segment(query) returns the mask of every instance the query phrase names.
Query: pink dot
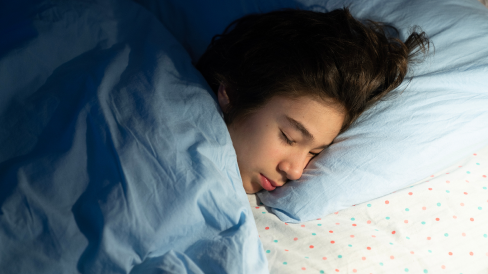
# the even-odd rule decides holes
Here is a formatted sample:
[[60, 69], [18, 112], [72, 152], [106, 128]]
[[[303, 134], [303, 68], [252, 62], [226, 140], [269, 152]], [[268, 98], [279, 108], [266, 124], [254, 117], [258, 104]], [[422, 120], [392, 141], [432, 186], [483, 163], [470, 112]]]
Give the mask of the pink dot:
[[412, 254], [414, 254], [414, 251], [409, 252]]
[[487, 178], [487, 175], [483, 175], [482, 177]]
[[476, 156], [478, 154], [475, 153], [472, 155]]
[[285, 225], [288, 225], [288, 223], [285, 223]]
[[334, 270], [337, 272], [339, 272], [339, 270], [337, 269]]
[[451, 252], [447, 253], [451, 256], [454, 254]]
[[408, 220], [404, 220], [404, 223], [408, 223]]
[[390, 260], [391, 258], [393, 261], [394, 257], [395, 256], [390, 256]]
[[470, 221], [474, 221], [474, 218], [470, 218]]
[[357, 270], [355, 269], [353, 269], [353, 273], [357, 273]]
[[443, 269], [447, 268], [443, 265], [440, 267]]
[[475, 254], [472, 252], [468, 253], [472, 256]]
[[413, 195], [413, 193], [411, 192], [407, 193], [410, 195]]
[[354, 238], [354, 235], [350, 235], [351, 238]]
[[422, 206], [422, 210], [426, 210], [426, 209], [425, 205], [423, 208]]
[[371, 247], [367, 247], [367, 250], [371, 250]]
[[397, 231], [392, 231], [391, 234], [395, 234], [396, 232]]
[[373, 235], [371, 236], [374, 238], [377, 236]]
[[352, 224], [352, 226], [358, 226], [356, 224]]
[[385, 204], [389, 204], [389, 201], [387, 200], [386, 199]]
[[310, 245], [309, 248], [313, 249], [315, 247], [312, 245]]
[[334, 224], [339, 225], [341, 223], [336, 223]]
[[432, 175], [429, 177], [434, 177], [434, 175]]
[[321, 259], [326, 260], [327, 260], [327, 257], [324, 257]]
[[290, 251], [286, 249], [285, 249], [285, 251]]
[[432, 188], [428, 188], [428, 190], [432, 190]]
[[427, 240], [431, 240], [431, 237], [427, 237]]
[[454, 215], [453, 218], [456, 219], [458, 217]]
[[371, 221], [369, 220], [368, 219], [367, 224], [371, 224]]
[[334, 212], [334, 214], [338, 214], [338, 212]]
[[437, 221], [440, 221], [440, 219], [438, 218], [434, 219]]
[[304, 267], [300, 268], [303, 270], [306, 270], [306, 268]]
[[470, 182], [468, 180], [464, 180], [468, 183]]
[[305, 227], [305, 225], [301, 225], [301, 227]]
[[463, 193], [466, 195], [469, 193], [465, 192]]
[[450, 183], [451, 182], [447, 180], [446, 183]]
[[265, 227], [265, 230], [269, 230], [269, 227]]
[[329, 233], [333, 233], [334, 232], [330, 230]]
[[316, 220], [321, 220], [321, 218], [319, 218]]
[[464, 203], [460, 203], [461, 206], [464, 206]]
[[296, 237], [295, 236], [294, 241], [297, 241], [299, 239]]
[[465, 234], [463, 231], [462, 236], [466, 236], [466, 232]]
[[330, 241], [331, 244], [334, 244], [336, 242], [334, 241]]
[[360, 259], [365, 260], [366, 260], [366, 257], [363, 257]]

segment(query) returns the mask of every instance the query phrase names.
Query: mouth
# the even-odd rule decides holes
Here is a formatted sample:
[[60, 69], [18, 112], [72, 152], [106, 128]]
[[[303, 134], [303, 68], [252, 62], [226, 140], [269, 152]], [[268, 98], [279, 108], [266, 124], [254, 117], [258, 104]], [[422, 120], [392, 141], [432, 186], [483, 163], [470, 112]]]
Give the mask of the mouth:
[[270, 191], [274, 190], [277, 186], [277, 184], [273, 181], [269, 179], [262, 174], [260, 174], [260, 177], [261, 185], [265, 190]]

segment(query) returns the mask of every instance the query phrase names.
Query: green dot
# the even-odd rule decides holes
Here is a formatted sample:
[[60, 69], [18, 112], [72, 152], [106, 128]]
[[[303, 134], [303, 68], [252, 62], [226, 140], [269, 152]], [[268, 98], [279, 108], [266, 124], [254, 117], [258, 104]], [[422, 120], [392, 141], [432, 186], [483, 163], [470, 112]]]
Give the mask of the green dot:
[[347, 246], [352, 247], [352, 245], [350, 244]]
[[432, 251], [430, 250], [427, 251], [430, 253], [432, 253]]
[[322, 270], [319, 272], [322, 274], [326, 273]]
[[390, 218], [391, 217], [386, 217], [386, 220], [389, 220]]
[[468, 171], [467, 170], [467, 174], [470, 174], [472, 172]]
[[405, 211], [409, 211], [409, 208], [405, 208]]
[[486, 238], [488, 238], [488, 235], [486, 234], [482, 235]]
[[390, 242], [389, 244], [392, 245], [394, 244]]
[[262, 212], [262, 214], [265, 214], [267, 212]]
[[382, 262], [378, 263], [381, 265], [379, 266], [383, 266], [383, 263]]
[[405, 268], [405, 272], [409, 272], [409, 269], [407, 268]]
[[380, 231], [377, 229], [375, 229], [375, 231]]
[[424, 221], [420, 223], [423, 225], [425, 225], [427, 223]]
[[450, 191], [448, 190], [446, 190], [446, 193], [450, 193]]
[[478, 207], [479, 210], [482, 210], [482, 207]]
[[423, 272], [425, 273], [428, 273], [428, 270], [426, 269], [425, 268]]
[[275, 243], [279, 242], [277, 241], [279, 240], [274, 240]]
[[447, 237], [450, 235], [447, 233], [445, 233], [444, 236]]
[[371, 204], [367, 204], [367, 207], [371, 207]]
[[323, 224], [318, 224], [318, 226], [321, 226]]
[[338, 258], [342, 258], [342, 255], [338, 255]]
[[355, 219], [356, 218], [351, 218], [351, 221], [354, 221]]
[[406, 237], [406, 239], [410, 239], [410, 237]]
[[287, 265], [287, 262], [283, 262], [283, 265]]
[[267, 250], [266, 253], [270, 253], [270, 250]]
[[306, 257], [304, 258], [309, 259], [309, 257]]
[[484, 187], [482, 188], [486, 190], [487, 188], [488, 187]]
[[441, 206], [441, 203], [437, 203], [437, 206]]
[[477, 163], [475, 164], [479, 165], [481, 164]]
[[311, 234], [315, 236], [316, 234], [317, 233], [313, 233]]

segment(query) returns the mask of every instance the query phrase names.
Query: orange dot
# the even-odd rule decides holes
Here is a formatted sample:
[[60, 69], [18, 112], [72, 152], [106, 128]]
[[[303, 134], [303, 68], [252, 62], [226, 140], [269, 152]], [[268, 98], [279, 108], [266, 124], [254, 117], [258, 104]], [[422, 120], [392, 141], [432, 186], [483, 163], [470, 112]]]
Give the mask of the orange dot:
[[367, 250], [371, 250], [371, 247], [367, 247]]
[[305, 225], [301, 225], [301, 227], [305, 227]]
[[363, 257], [360, 259], [365, 260], [366, 260], [366, 257]]
[[429, 188], [427, 189], [432, 190], [432, 188]]
[[427, 237], [427, 240], [431, 240], [431, 237]]
[[404, 220], [404, 223], [408, 223], [408, 220]]
[[472, 252], [468, 253], [472, 256], [475, 254]]
[[412, 254], [414, 254], [414, 251], [409, 252]]
[[447, 253], [452, 256], [454, 254], [451, 252]]
[[353, 273], [357, 273], [357, 270], [355, 269], [353, 269]]
[[310, 245], [309, 248], [311, 248], [311, 249], [315, 247], [312, 245]]
[[454, 215], [453, 218], [456, 219], [458, 217]]
[[446, 183], [450, 183], [450, 181], [446, 181]]
[[327, 257], [324, 257], [321, 259], [326, 260], [327, 260]]
[[413, 193], [411, 192], [407, 193], [410, 195], [413, 195]]
[[439, 221], [441, 219], [437, 218], [436, 217], [436, 221]]
[[461, 206], [464, 206], [464, 203], [460, 203]]
[[341, 223], [336, 223], [334, 224], [339, 225]]
[[466, 236], [466, 232], [465, 234], [463, 231], [462, 236]]
[[304, 267], [300, 268], [303, 270], [306, 270], [306, 268]]
[[422, 210], [426, 210], [426, 209], [425, 205], [423, 208], [422, 206]]
[[391, 258], [393, 261], [394, 257], [395, 256], [390, 256], [390, 260]]
[[396, 232], [397, 231], [392, 231], [391, 234], [395, 234]]
[[316, 220], [321, 220], [321, 218], [319, 218]]
[[356, 237], [354, 235], [350, 235], [351, 239], [352, 238]]
[[285, 223], [285, 225], [288, 225], [288, 223]]
[[334, 244], [336, 242], [334, 241], [330, 241], [331, 244]]
[[389, 201], [387, 200], [386, 199], [385, 204], [389, 204]]
[[296, 237], [295, 236], [294, 241], [297, 241], [299, 239]]
[[465, 192], [463, 193], [466, 195], [469, 193]]
[[352, 226], [358, 226], [356, 224], [352, 224]]
[[371, 224], [371, 221], [369, 220], [368, 219], [367, 224]]
[[256, 207], [254, 208], [259, 209], [259, 207]]
[[334, 212], [334, 214], [338, 214], [338, 212]]
[[333, 233], [334, 232], [330, 230], [329, 233]]
[[474, 218], [470, 218], [470, 221], [474, 221]]
[[290, 251], [286, 249], [285, 249], [285, 251]]
[[445, 265], [442, 265], [441, 268], [444, 269], [446, 268]]
[[371, 236], [374, 238], [377, 236], [373, 235]]
[[337, 269], [334, 270], [337, 272], [339, 272], [339, 270]]
[[265, 227], [265, 230], [269, 230], [269, 227]]

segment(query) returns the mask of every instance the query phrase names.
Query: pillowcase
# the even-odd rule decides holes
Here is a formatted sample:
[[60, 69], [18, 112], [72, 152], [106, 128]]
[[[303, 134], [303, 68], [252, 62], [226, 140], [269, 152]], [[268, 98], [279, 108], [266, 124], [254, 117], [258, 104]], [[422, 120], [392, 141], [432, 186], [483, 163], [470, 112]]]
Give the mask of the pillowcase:
[[488, 46], [488, 10], [476, 0], [447, 0], [425, 1], [420, 0], [364, 1], [359, 0], [341, 1], [302, 0], [262, 1], [214, 1], [210, 4], [194, 0], [174, 1], [138, 0], [155, 14], [191, 53], [194, 63], [205, 50], [213, 35], [220, 34], [231, 21], [249, 13], [264, 12], [281, 8], [297, 8], [328, 12], [348, 5], [355, 18], [370, 19], [391, 24], [399, 29], [401, 39], [405, 40], [413, 26], [418, 25], [430, 38], [433, 45], [425, 61], [412, 67], [404, 82], [389, 98], [370, 109], [346, 132], [337, 137], [333, 145], [310, 163], [301, 178], [271, 192], [263, 191], [257, 194], [262, 202], [284, 222], [300, 222], [315, 219], [344, 208], [382, 196], [414, 183], [453, 164], [458, 160], [488, 145]]

